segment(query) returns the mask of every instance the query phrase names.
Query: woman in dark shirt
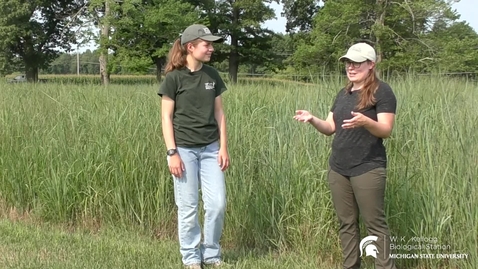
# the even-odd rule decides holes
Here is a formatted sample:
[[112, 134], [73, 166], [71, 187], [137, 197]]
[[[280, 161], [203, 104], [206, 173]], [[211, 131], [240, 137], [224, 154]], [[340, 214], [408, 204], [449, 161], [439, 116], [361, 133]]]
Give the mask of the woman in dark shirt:
[[[384, 200], [385, 192], [387, 159], [383, 139], [389, 137], [394, 125], [396, 109], [396, 97], [388, 84], [378, 79], [375, 70], [376, 54], [374, 48], [365, 43], [357, 43], [349, 48], [346, 54], [339, 59], [345, 63], [348, 80], [346, 87], [340, 90], [325, 121], [304, 110], [297, 110], [294, 118], [299, 121], [311, 123], [319, 132], [329, 136], [335, 134], [332, 146], [332, 151], [329, 161], [328, 179], [334, 207], [340, 223], [339, 233], [344, 259], [343, 267], [347, 269], [360, 269], [361, 256], [374, 256], [376, 268], [396, 269], [394, 262], [390, 257], [390, 235], [384, 211]], [[368, 234], [364, 239], [360, 240], [359, 223], [359, 211], [362, 215]]]

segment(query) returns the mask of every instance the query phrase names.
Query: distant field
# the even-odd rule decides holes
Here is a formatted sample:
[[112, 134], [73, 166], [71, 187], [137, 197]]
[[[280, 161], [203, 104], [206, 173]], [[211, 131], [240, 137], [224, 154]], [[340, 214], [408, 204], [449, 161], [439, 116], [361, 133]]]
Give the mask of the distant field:
[[[131, 78], [130, 82], [106, 88], [89, 83], [74, 85], [62, 82], [31, 85], [1, 83], [0, 100], [0, 212], [1, 252], [10, 254], [0, 259], [0, 267], [11, 264], [19, 268], [79, 268], [88, 267], [107, 268], [137, 264], [143, 268], [152, 268], [148, 257], [167, 268], [174, 268], [179, 261], [177, 250], [175, 213], [171, 179], [167, 171], [160, 123], [160, 101], [156, 94], [158, 85], [137, 82], [140, 78]], [[339, 266], [341, 259], [336, 220], [332, 207], [326, 179], [327, 162], [332, 138], [320, 135], [310, 126], [296, 122], [292, 118], [296, 109], [308, 109], [321, 118], [326, 116], [334, 96], [341, 85], [339, 79], [321, 81], [317, 85], [261, 81], [233, 86], [223, 95], [229, 131], [229, 149], [233, 164], [227, 173], [228, 209], [223, 243], [226, 253], [237, 268], [282, 268], [280, 260], [290, 268], [325, 268]], [[392, 137], [386, 141], [389, 157], [389, 175], [386, 198], [388, 222], [394, 237], [433, 239], [446, 250], [396, 250], [401, 254], [420, 254], [467, 253], [469, 259], [398, 259], [399, 268], [478, 268], [478, 135], [477, 83], [448, 78], [411, 76], [389, 81], [399, 101], [397, 121]], [[37, 258], [28, 267], [17, 253]], [[71, 234], [59, 227], [80, 227], [83, 232]], [[152, 239], [145, 242], [135, 240], [135, 233]], [[49, 267], [42, 262], [41, 257], [52, 260], [54, 266]], [[410, 241], [401, 247], [412, 248], [420, 244]], [[165, 255], [153, 258], [155, 248]], [[266, 253], [264, 258], [255, 258], [254, 253]], [[21, 220], [16, 225], [5, 219]], [[59, 229], [45, 228], [44, 224], [50, 224]], [[366, 264], [373, 264], [372, 258], [366, 257]], [[47, 252], [50, 241], [54, 252]], [[72, 254], [65, 257], [62, 250]]]
[[[101, 79], [100, 75], [80, 75], [70, 74], [66, 75], [48, 74], [46, 75], [39, 75], [40, 80], [50, 83], [66, 84], [85, 85], [101, 85]], [[256, 83], [264, 84], [262, 83], [273, 84], [287, 84], [294, 83], [309, 84], [311, 83], [300, 82], [298, 77], [294, 77], [277, 75], [262, 75], [264, 76], [256, 75], [257, 76], [249, 75], [251, 76], [240, 75], [238, 78], [239, 83], [244, 84]], [[153, 85], [158, 83], [155, 75], [110, 75], [110, 83], [114, 85], [136, 85], [140, 84]], [[228, 82], [228, 74], [221, 74], [226, 82]], [[316, 78], [301, 78], [309, 81], [316, 81]], [[16, 75], [7, 75], [6, 80], [14, 78]]]

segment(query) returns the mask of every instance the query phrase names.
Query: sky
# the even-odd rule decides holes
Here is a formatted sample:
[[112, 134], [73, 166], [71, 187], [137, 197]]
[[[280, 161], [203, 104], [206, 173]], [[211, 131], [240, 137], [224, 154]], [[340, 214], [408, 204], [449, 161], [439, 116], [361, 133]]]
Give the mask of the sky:
[[[478, 11], [478, 7], [474, 6], [473, 2], [475, 2], [478, 0], [459, 0], [458, 2], [453, 4], [453, 8], [460, 14], [460, 21], [466, 21], [478, 33], [478, 17], [475, 12]], [[283, 16], [281, 18], [282, 6], [276, 3], [272, 3], [270, 6], [275, 10], [276, 15], [276, 19], [267, 21], [264, 23], [264, 27], [268, 28], [276, 32], [280, 32], [285, 33], [285, 28], [286, 20]], [[83, 52], [89, 49], [93, 50], [97, 46], [93, 43], [91, 43], [79, 48], [80, 52]]]

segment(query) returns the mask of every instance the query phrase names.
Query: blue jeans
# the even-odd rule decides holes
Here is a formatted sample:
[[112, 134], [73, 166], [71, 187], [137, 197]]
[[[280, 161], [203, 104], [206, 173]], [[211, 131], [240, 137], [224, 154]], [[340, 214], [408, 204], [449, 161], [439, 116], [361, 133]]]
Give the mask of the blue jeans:
[[[219, 242], [221, 237], [223, 228], [226, 204], [226, 191], [224, 174], [218, 163], [219, 142], [217, 141], [204, 147], [192, 148], [188, 148], [178, 147], [178, 152], [185, 166], [185, 170], [181, 178], [177, 178], [173, 176], [175, 201], [178, 209], [178, 231], [181, 255], [183, 263], [187, 265], [204, 262], [205, 263], [213, 263], [221, 259], [221, 250]], [[204, 239], [201, 245], [201, 229], [198, 217], [199, 193], [200, 188], [205, 211], [204, 226]]]

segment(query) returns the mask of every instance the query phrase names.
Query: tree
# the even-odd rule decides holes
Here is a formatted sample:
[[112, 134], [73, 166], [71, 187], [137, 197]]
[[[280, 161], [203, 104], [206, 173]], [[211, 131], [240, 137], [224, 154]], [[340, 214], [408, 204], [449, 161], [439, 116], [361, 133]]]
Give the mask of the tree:
[[38, 72], [40, 68], [47, 68], [48, 64], [54, 60], [59, 54], [59, 49], [70, 50], [70, 44], [77, 41], [71, 29], [80, 22], [80, 16], [85, 10], [86, 4], [86, 0], [32, 0], [28, 1], [14, 0], [0, 0], [0, 44], [0, 58], [2, 62], [0, 73], [6, 73], [12, 71], [14, 66], [24, 69], [27, 80], [31, 82], [38, 80]]
[[154, 64], [156, 67], [158, 80], [161, 80], [161, 71], [165, 63], [167, 54], [172, 44], [180, 35], [181, 31], [191, 24], [201, 22], [200, 13], [197, 7], [200, 3], [195, 3], [173, 0], [146, 0], [142, 1], [128, 0], [123, 0], [111, 13], [110, 25], [113, 29], [110, 38], [108, 47], [113, 51], [114, 58], [113, 59], [115, 65], [119, 65], [131, 71], [141, 73], [147, 73], [149, 68]]
[[442, 71], [449, 72], [474, 72], [478, 71], [478, 35], [466, 22], [453, 22], [449, 25], [438, 22], [440, 23], [435, 24], [432, 31], [429, 36], [430, 44], [434, 49], [435, 59], [430, 60], [430, 66], [439, 66]]
[[[419, 71], [430, 71], [430, 67], [440, 68], [438, 59], [445, 55], [438, 53], [445, 44], [440, 44], [439, 39], [433, 38], [434, 26], [448, 27], [460, 17], [451, 8], [450, 2], [440, 0], [402, 0], [398, 1], [380, 0], [328, 0], [315, 17], [313, 27], [308, 38], [302, 39], [298, 48], [292, 58], [296, 68], [311, 71], [338, 71], [340, 67], [337, 59], [343, 54], [350, 45], [359, 41], [366, 41], [375, 47], [378, 55], [379, 69], [385, 70], [407, 71], [411, 69]], [[460, 42], [459, 38], [446, 39], [446, 41], [461, 47], [453, 49], [455, 55], [461, 49], [465, 49], [470, 43]]]
[[72, 74], [74, 71], [72, 64], [74, 61], [72, 55], [66, 53], [62, 53], [52, 62], [46, 70], [44, 70], [45, 73], [56, 74]]
[[272, 50], [270, 41], [274, 35], [272, 31], [262, 28], [260, 24], [268, 20], [274, 18], [274, 11], [265, 4], [273, 2], [270, 0], [221, 0], [216, 2], [216, 6], [209, 13], [214, 19], [214, 28], [219, 29], [219, 33], [229, 40], [229, 44], [225, 44], [222, 46], [218, 46], [218, 51], [216, 58], [220, 61], [228, 57], [229, 65], [229, 74], [231, 81], [236, 84], [239, 64], [263, 64], [261, 63], [272, 61], [274, 54]]
[[309, 32], [312, 28], [314, 17], [319, 11], [321, 3], [323, 4], [324, 1], [316, 0], [281, 0], [283, 7], [284, 12], [281, 14], [287, 19], [286, 26], [286, 32], [291, 33], [298, 31], [301, 32]]
[[262, 66], [268, 67], [268, 70], [277, 71], [286, 69], [288, 64], [287, 60], [294, 52], [296, 48], [296, 44], [294, 41], [293, 35], [289, 34], [277, 34], [270, 40], [270, 45], [274, 54], [273, 59], [269, 62], [263, 63]]
[[103, 17], [100, 21], [100, 54], [99, 58], [100, 68], [100, 73], [102, 84], [106, 86], [110, 83], [110, 73], [108, 68], [108, 64], [110, 31], [110, 0], [104, 0], [104, 13]]
[[109, 84], [110, 80], [109, 53], [110, 45], [110, 39], [111, 21], [115, 18], [111, 10], [114, 9], [124, 1], [120, 0], [92, 0], [89, 7], [90, 11], [88, 19], [94, 22], [99, 28], [99, 53], [100, 75], [102, 84], [106, 86]]

